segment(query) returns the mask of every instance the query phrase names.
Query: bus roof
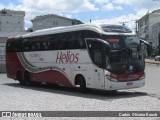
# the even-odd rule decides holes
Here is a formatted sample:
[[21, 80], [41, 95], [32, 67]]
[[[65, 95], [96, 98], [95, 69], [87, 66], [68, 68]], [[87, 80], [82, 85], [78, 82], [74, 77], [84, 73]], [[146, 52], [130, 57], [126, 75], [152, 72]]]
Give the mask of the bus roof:
[[77, 25], [67, 26], [57, 27], [46, 29], [38, 30], [34, 32], [29, 33], [21, 36], [15, 36], [18, 37], [23, 37], [21, 38], [31, 37], [45, 35], [60, 33], [67, 32], [82, 30], [91, 30], [101, 34], [114, 35], [124, 34], [127, 35], [135, 35], [135, 32], [134, 32], [130, 29], [125, 26], [119, 25], [103, 24], [79, 24], [81, 25]]

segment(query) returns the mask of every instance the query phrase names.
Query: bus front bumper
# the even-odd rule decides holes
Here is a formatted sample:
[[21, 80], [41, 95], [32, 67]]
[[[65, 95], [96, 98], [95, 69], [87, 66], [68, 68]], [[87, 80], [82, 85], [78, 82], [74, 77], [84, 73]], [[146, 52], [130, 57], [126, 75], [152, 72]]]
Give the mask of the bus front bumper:
[[110, 90], [108, 91], [113, 90], [119, 90], [126, 89], [139, 88], [144, 86], [145, 84], [145, 79], [138, 80], [134, 81], [120, 82], [114, 82], [110, 81], [107, 79], [105, 79], [105, 90]]

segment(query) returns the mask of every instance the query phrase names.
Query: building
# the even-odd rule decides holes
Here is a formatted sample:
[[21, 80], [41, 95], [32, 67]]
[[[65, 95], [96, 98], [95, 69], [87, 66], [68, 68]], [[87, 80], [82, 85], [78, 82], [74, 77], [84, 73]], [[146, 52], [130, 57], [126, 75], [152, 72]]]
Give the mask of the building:
[[152, 27], [152, 36], [153, 42], [155, 47], [158, 48], [156, 47], [160, 48], [160, 20], [159, 23], [154, 24]]
[[17, 35], [21, 35], [26, 33], [24, 29], [24, 22], [25, 12], [23, 11], [17, 11], [5, 9], [4, 9], [0, 11], [0, 43], [5, 43], [8, 37], [16, 36]]
[[6, 42], [8, 37], [12, 37], [18, 35], [26, 34], [25, 30], [24, 29], [24, 22], [25, 12], [23, 11], [16, 11], [4, 9], [0, 11], [0, 73], [6, 71], [5, 58], [5, 52]]
[[5, 64], [6, 66], [5, 57], [5, 46], [6, 46], [5, 42], [1, 43], [0, 44], [0, 73], [7, 71], [6, 70]]
[[19, 32], [24, 31], [24, 20], [25, 12], [23, 11], [16, 11], [4, 9], [0, 11], [0, 32]]
[[72, 25], [73, 20], [65, 17], [53, 14], [49, 14], [47, 15], [41, 16], [37, 16], [35, 19], [31, 20], [31, 21], [33, 25], [33, 31], [36, 31], [37, 30], [49, 28], [63, 26], [68, 26]]
[[154, 47], [156, 46], [156, 42], [153, 38], [153, 32], [152, 28], [153, 30], [153, 25], [154, 25], [160, 22], [160, 9], [159, 9], [157, 10], [156, 10], [151, 13], [149, 13], [149, 12], [137, 21], [138, 25], [138, 35], [139, 37], [144, 39], [152, 44], [153, 48]]

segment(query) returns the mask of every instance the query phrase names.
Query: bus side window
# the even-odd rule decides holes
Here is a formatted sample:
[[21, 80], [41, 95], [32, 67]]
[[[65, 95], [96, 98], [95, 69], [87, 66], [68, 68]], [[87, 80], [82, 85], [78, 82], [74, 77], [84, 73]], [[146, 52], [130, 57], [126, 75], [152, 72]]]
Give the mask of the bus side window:
[[59, 38], [61, 42], [61, 48], [62, 50], [66, 50], [67, 48], [67, 33], [61, 33], [60, 35], [59, 33]]
[[6, 48], [7, 52], [13, 52], [14, 43], [13, 45], [13, 43], [15, 42], [11, 41], [8, 41], [7, 43], [7, 47]]
[[52, 49], [51, 42], [53, 40], [53, 36], [51, 35], [44, 35], [46, 36], [41, 36], [40, 41], [41, 39], [41, 43], [39, 45], [37, 42], [38, 47], [40, 45], [41, 48], [39, 49], [44, 50], [51, 50]]
[[6, 50], [8, 51], [6, 52], [19, 52], [21, 50], [20, 41], [19, 39], [16, 39], [12, 41], [8, 41]]
[[10, 50], [11, 43], [9, 42], [7, 42], [6, 49], [7, 52], [11, 51]]
[[25, 51], [29, 51], [30, 49], [30, 42], [28, 40], [25, 44]]
[[45, 41], [43, 41], [42, 44], [41, 50], [47, 50], [48, 48], [47, 42]]
[[56, 39], [53, 38], [50, 44], [52, 50], [56, 50]]
[[74, 41], [73, 40], [74, 44], [75, 49], [82, 49], [86, 48], [83, 34], [82, 33], [84, 32], [80, 31], [76, 31], [75, 33], [74, 31], [74, 39], [73, 37]]
[[35, 51], [40, 51], [41, 50], [40, 47], [40, 42], [38, 41], [36, 41], [35, 46]]
[[56, 50], [60, 50], [61, 48], [61, 43], [60, 34], [55, 34], [57, 35], [53, 35], [52, 40], [53, 49]]
[[78, 40], [79, 49], [85, 49], [86, 47], [84, 39], [79, 39], [81, 40]]
[[64, 33], [64, 38], [62, 42], [64, 42], [61, 44], [65, 44], [65, 48], [64, 46], [65, 50], [70, 49], [72, 49], [74, 45], [72, 44], [73, 40], [72, 42], [73, 38], [72, 34], [73, 36], [72, 32], [68, 32]]
[[68, 44], [70, 50], [71, 49], [75, 49], [76, 47], [75, 39], [74, 34], [75, 36], [74, 32], [70, 32], [69, 39], [69, 46]]

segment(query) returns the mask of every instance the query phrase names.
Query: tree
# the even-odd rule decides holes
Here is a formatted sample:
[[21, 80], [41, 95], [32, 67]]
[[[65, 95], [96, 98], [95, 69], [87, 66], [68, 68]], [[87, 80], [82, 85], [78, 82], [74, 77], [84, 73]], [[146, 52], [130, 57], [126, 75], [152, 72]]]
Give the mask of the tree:
[[72, 20], [72, 25], [75, 25], [82, 24], [84, 23], [79, 20], [75, 19]]
[[27, 32], [33, 32], [33, 28], [29, 28], [28, 27]]

